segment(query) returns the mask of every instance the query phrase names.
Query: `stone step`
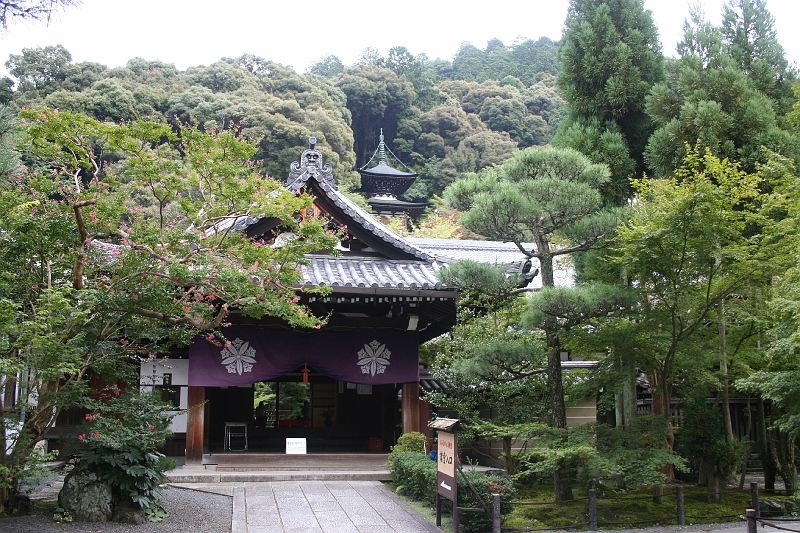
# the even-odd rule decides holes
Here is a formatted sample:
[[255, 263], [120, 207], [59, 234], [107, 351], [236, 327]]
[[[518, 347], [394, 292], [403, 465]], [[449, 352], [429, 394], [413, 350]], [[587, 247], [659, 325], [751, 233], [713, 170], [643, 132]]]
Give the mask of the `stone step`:
[[203, 466], [207, 469], [213, 468], [218, 471], [253, 471], [257, 470], [274, 471], [366, 471], [385, 470], [388, 454], [379, 453], [363, 454], [266, 454], [244, 453], [223, 453], [221, 454], [206, 454], [203, 458]]
[[189, 483], [225, 483], [248, 482], [303, 481], [391, 481], [388, 470], [363, 471], [267, 471], [263, 470], [255, 471], [228, 471], [206, 470], [198, 468], [184, 467], [165, 473], [172, 484]]

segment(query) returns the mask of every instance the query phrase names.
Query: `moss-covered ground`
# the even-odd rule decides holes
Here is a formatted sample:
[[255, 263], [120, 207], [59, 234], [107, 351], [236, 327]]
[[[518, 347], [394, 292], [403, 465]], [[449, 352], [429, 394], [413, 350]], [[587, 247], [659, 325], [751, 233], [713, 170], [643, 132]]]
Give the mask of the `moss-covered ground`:
[[[587, 494], [575, 491], [575, 501], [559, 504], [554, 504], [552, 487], [544, 486], [518, 487], [518, 497], [513, 507], [513, 512], [505, 518], [504, 528], [522, 530], [545, 529], [588, 529], [589, 523]], [[676, 493], [674, 489], [665, 489], [660, 504], [654, 501], [652, 488], [633, 491], [618, 492], [610, 491], [598, 492], [597, 503], [598, 527], [602, 529], [619, 529], [670, 524], [677, 524]], [[697, 487], [684, 487], [685, 524], [695, 524], [738, 521], [743, 518], [745, 511], [751, 504], [751, 493], [731, 491], [725, 494], [721, 503], [708, 503], [708, 491]]]
[[[517, 498], [513, 505], [513, 512], [504, 517], [503, 530], [527, 531], [564, 529], [589, 530], [587, 493], [576, 488], [574, 501], [560, 504], [554, 504], [552, 486], [517, 486]], [[652, 489], [619, 492], [613, 491], [598, 491], [597, 501], [598, 525], [600, 530], [637, 528], [652, 526], [677, 524], [676, 493], [673, 487], [664, 490], [661, 504], [654, 502]], [[707, 488], [686, 486], [684, 490], [685, 520], [687, 525], [738, 521], [744, 519], [745, 510], [751, 506], [751, 496], [749, 491], [727, 491], [721, 503], [709, 503]], [[408, 503], [431, 522], [435, 522], [435, 509], [429, 504], [405, 499]], [[442, 527], [444, 531], [452, 530], [452, 516], [444, 514]]]

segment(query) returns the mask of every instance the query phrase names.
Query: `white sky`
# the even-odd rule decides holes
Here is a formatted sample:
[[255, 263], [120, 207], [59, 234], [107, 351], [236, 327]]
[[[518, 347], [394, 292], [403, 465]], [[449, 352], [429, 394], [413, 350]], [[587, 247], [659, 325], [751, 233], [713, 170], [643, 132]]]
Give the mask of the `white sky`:
[[[327, 54], [337, 55], [345, 65], [353, 64], [367, 46], [375, 47], [385, 56], [392, 46], [405, 46], [414, 54], [425, 53], [431, 58], [452, 59], [462, 42], [467, 41], [482, 49], [491, 38], [498, 38], [509, 46], [519, 37], [536, 39], [542, 36], [560, 39], [569, 0], [319, 0], [315, 1], [251, 0], [83, 0], [83, 4], [56, 15], [50, 24], [14, 23], [5, 35], [0, 35], [0, 63], [4, 64], [10, 54], [19, 54], [23, 48], [61, 44], [71, 52], [75, 62], [94, 61], [111, 67], [122, 66], [130, 59], [136, 57], [173, 63], [182, 71], [190, 66], [211, 64], [223, 57], [233, 57], [249, 53], [293, 67], [301, 73], [312, 63]], [[652, 10], [666, 56], [675, 54], [675, 45], [682, 35], [682, 22], [688, 16], [690, 0], [645, 0], [645, 8]], [[767, 0], [767, 7], [776, 19], [778, 37], [790, 61], [800, 62], [800, 31], [796, 28], [800, 14], [800, 0]], [[710, 21], [720, 24], [722, 0], [700, 0]], [[5, 67], [0, 67], [0, 75], [6, 75]]]

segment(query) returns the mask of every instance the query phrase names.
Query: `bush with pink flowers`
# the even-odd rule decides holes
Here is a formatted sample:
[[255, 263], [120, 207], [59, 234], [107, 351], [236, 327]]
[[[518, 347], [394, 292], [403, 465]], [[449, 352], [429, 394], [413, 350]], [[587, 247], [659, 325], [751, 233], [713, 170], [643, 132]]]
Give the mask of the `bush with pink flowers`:
[[91, 413], [86, 415], [81, 432], [78, 436], [78, 449], [76, 456], [79, 463], [93, 471], [112, 486], [115, 504], [129, 499], [151, 515], [154, 508], [160, 508], [158, 497], [161, 491], [160, 487], [166, 480], [163, 472], [174, 467], [174, 461], [169, 461], [157, 450], [171, 433], [169, 427], [172, 415], [164, 411], [172, 408], [165, 404], [157, 395], [133, 390], [121, 392], [115, 386], [103, 390], [102, 397], [92, 402]]

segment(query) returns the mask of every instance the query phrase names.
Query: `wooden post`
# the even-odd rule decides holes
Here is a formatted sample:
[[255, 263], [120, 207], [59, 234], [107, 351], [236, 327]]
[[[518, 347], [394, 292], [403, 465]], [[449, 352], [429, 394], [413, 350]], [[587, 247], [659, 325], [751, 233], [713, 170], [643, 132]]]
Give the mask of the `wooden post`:
[[596, 490], [591, 488], [588, 492], [588, 500], [589, 527], [590, 531], [598, 531], [597, 512], [597, 505]]
[[760, 510], [759, 491], [759, 487], [757, 482], [751, 482], [750, 486], [751, 490], [752, 507], [754, 511], [756, 517], [761, 517]]
[[747, 533], [757, 533], [757, 529], [756, 512], [754, 509], [747, 509], [746, 511], [747, 529]]
[[492, 502], [492, 533], [501, 533], [501, 523], [500, 494], [491, 494]]
[[441, 495], [437, 491], [436, 498], [436, 526], [441, 528], [442, 520], [442, 499]]
[[419, 413], [419, 401], [420, 389], [419, 382], [402, 383], [402, 415], [403, 433], [418, 432], [421, 430]]
[[188, 409], [186, 440], [186, 465], [202, 466], [204, 447], [205, 421], [205, 387], [199, 386], [188, 386]]
[[459, 522], [460, 518], [459, 513], [459, 508], [457, 505], [457, 501], [453, 501], [453, 533], [459, 533]]
[[678, 526], [685, 526], [685, 518], [684, 495], [683, 485], [676, 486], [677, 516]]

